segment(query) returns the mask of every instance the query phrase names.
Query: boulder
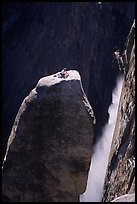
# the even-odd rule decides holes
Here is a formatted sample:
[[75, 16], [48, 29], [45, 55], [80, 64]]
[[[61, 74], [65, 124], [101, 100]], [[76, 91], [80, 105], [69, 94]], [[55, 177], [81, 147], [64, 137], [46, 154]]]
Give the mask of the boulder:
[[24, 100], [18, 112], [9, 138], [3, 166], [2, 179], [3, 184], [2, 186], [3, 200], [9, 200], [12, 202], [78, 202], [80, 194], [84, 192], [86, 188], [87, 179], [90, 163], [92, 151], [92, 146], [95, 120], [93, 111], [89, 103], [82, 87], [81, 78], [78, 72], [74, 70], [67, 71], [68, 76], [62, 78], [59, 72], [57, 73], [40, 79], [36, 86]]

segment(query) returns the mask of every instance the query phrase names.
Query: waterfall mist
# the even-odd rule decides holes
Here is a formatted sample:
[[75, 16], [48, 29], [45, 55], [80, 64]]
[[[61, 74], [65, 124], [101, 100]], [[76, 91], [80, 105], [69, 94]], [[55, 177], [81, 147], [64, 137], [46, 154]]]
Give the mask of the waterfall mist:
[[102, 194], [104, 183], [107, 167], [110, 149], [114, 130], [117, 116], [118, 107], [121, 93], [123, 81], [123, 75], [120, 75], [117, 80], [116, 86], [114, 90], [113, 91], [112, 98], [112, 102], [108, 110], [109, 115], [109, 119], [108, 123], [104, 128], [101, 138], [97, 143], [94, 148], [94, 153], [92, 156], [90, 168], [88, 178], [87, 184], [87, 188], [84, 194], [80, 195], [80, 202], [100, 202]]

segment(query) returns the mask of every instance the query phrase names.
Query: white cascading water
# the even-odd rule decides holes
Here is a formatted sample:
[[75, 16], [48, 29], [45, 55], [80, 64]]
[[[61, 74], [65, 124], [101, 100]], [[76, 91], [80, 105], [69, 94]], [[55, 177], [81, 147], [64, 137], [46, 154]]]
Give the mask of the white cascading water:
[[92, 156], [90, 168], [88, 178], [87, 184], [87, 188], [84, 194], [80, 195], [80, 202], [101, 202], [101, 198], [103, 190], [104, 182], [106, 173], [111, 145], [113, 134], [116, 122], [118, 107], [119, 104], [122, 87], [123, 81], [123, 77], [124, 76], [120, 75], [117, 80], [117, 83], [112, 95], [112, 102], [108, 110], [109, 115], [109, 119], [108, 123], [104, 128], [101, 138], [97, 143], [94, 148], [94, 153]]

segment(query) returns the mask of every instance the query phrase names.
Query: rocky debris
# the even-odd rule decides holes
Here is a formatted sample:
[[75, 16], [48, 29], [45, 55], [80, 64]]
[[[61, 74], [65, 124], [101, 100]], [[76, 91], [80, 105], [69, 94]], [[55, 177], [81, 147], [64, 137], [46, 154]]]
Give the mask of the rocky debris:
[[135, 32], [135, 22], [134, 22], [127, 39], [126, 48], [127, 58], [127, 62], [125, 62], [126, 67], [125, 68], [125, 77], [121, 95], [116, 124], [111, 149], [108, 167], [105, 184], [104, 189], [103, 202], [109, 202], [115, 198], [125, 194], [131, 193], [135, 193]]
[[2, 49], [3, 73], [2, 75], [3, 79], [2, 89], [3, 87], [3, 112], [2, 116], [3, 126], [2, 130], [3, 132], [3, 155], [5, 155], [5, 148], [9, 135], [19, 108], [23, 100], [36, 85], [37, 81], [43, 77], [59, 71], [61, 67], [67, 67], [73, 69], [77, 69], [81, 75], [84, 89], [89, 101], [92, 106], [96, 117], [95, 134], [94, 140], [97, 140], [99, 134], [100, 136], [101, 127], [105, 125], [109, 116], [107, 111], [112, 99], [112, 93], [119, 70], [118, 65], [112, 66], [113, 55], [116, 45], [121, 52], [125, 48], [124, 44], [134, 18], [134, 2], [49, 2], [40, 2], [14, 3], [7, 2], [3, 4], [3, 15], [2, 19], [3, 33]]
[[117, 198], [110, 202], [135, 202], [135, 193], [131, 194], [128, 194], [121, 196]]
[[84, 192], [86, 188], [87, 179], [92, 152], [93, 134], [93, 128], [95, 121], [93, 111], [89, 103], [83, 90], [79, 73], [75, 70], [67, 71], [68, 76], [64, 78], [59, 77], [60, 72], [40, 79], [36, 86], [24, 100], [17, 115], [8, 141], [8, 145], [3, 167], [2, 176], [2, 187], [3, 201], [20, 202], [78, 202], [80, 194]]

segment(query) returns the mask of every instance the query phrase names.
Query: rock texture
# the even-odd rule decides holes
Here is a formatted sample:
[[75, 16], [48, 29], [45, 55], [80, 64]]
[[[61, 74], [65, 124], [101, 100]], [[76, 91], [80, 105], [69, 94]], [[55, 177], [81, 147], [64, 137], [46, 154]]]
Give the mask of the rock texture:
[[78, 202], [79, 196], [81, 194], [85, 191], [91, 156], [92, 152], [93, 134], [93, 123], [95, 123], [95, 118], [91, 107], [82, 88], [80, 74], [76, 71], [70, 69], [68, 78], [60, 78], [59, 73], [49, 76], [40, 79], [36, 86], [24, 100], [20, 108], [14, 123], [10, 137], [8, 141], [8, 145], [3, 167], [2, 184], [3, 201], [20, 202]]
[[135, 202], [135, 194], [128, 194], [121, 196], [110, 202]]
[[118, 66], [113, 64], [113, 53], [117, 46], [121, 52], [124, 48], [124, 44], [130, 28], [133, 22], [135, 10], [134, 6], [134, 2], [50, 2], [10, 3], [3, 3], [3, 15], [2, 30], [3, 34], [2, 45], [3, 52], [2, 56], [3, 64], [3, 82], [2, 86], [3, 90], [3, 129], [3, 155], [5, 155], [6, 144], [19, 108], [23, 100], [36, 85], [37, 81], [42, 77], [46, 76], [59, 71], [61, 68], [66, 67], [78, 70], [82, 78], [83, 86], [90, 103], [92, 105], [96, 118], [95, 135], [94, 140], [96, 141], [101, 131], [101, 127], [107, 122], [108, 116], [108, 108], [111, 103], [112, 91], [115, 85], [116, 78], [118, 73]]
[[110, 155], [109, 162], [104, 191], [103, 200], [105, 202], [109, 202], [115, 198], [122, 195], [129, 193], [134, 193], [135, 189], [135, 22], [134, 22], [127, 39], [126, 45], [125, 66], [124, 72], [125, 74], [125, 78], [122, 91], [117, 118], [117, 120], [112, 143]]

